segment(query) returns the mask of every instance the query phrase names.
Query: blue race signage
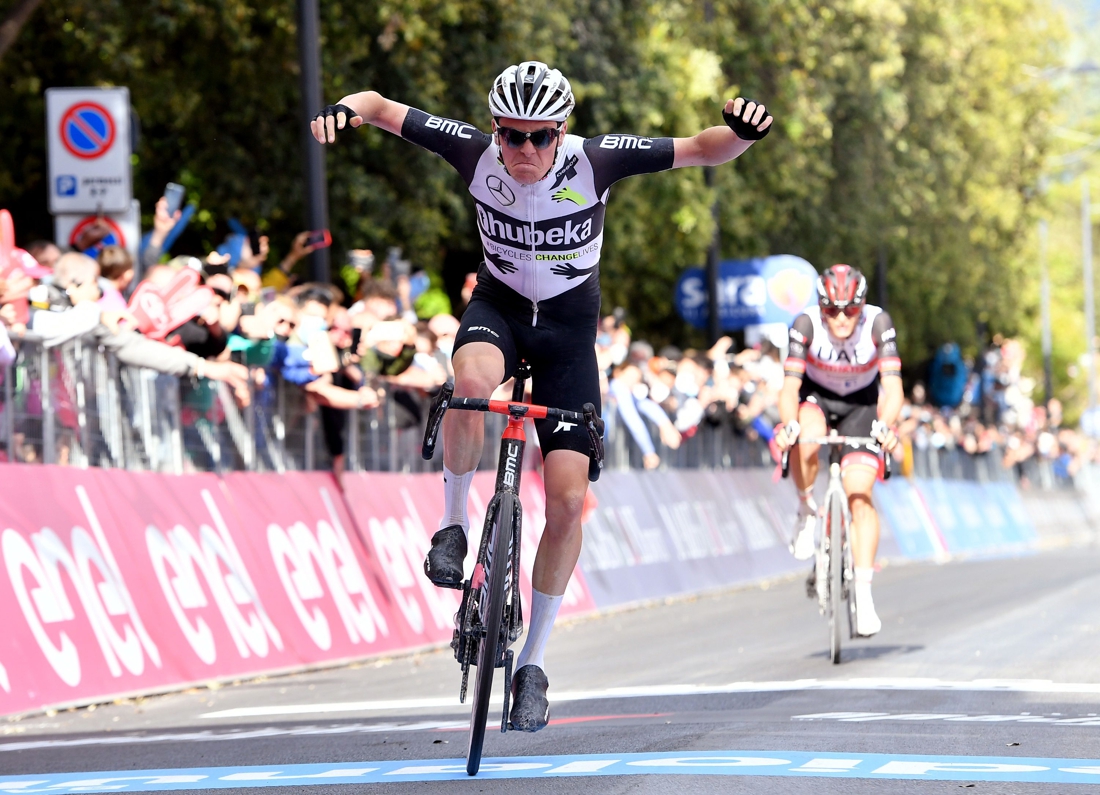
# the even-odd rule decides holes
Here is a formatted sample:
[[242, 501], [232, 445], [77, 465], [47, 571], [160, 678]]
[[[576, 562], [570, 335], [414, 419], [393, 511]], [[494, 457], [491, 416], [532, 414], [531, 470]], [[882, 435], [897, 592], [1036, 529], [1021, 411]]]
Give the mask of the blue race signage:
[[[814, 300], [817, 271], [804, 259], [791, 255], [778, 255], [765, 258], [722, 261], [719, 265], [718, 299], [722, 330], [737, 330], [749, 325], [783, 322], [789, 325]], [[677, 311], [684, 320], [699, 328], [707, 328], [708, 302], [705, 270], [701, 268], [690, 268], [685, 270], [677, 284], [675, 300]]]

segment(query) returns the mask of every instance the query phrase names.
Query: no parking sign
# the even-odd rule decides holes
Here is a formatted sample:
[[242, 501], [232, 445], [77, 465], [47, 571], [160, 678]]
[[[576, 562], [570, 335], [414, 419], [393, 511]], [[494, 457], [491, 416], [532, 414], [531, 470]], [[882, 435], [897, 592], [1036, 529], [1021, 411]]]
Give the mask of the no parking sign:
[[50, 171], [50, 212], [55, 213], [127, 213], [132, 196], [131, 179], [130, 103], [128, 88], [53, 88], [47, 90], [47, 127]]
[[[128, 250], [136, 262], [138, 257], [140, 238], [140, 204], [134, 199], [126, 213], [107, 214], [101, 217], [93, 214], [89, 215], [68, 214], [55, 216], [55, 240], [59, 246], [67, 247], [96, 256], [102, 247], [108, 245], [118, 245]], [[82, 245], [82, 234], [97, 223], [105, 226], [108, 231], [105, 237], [92, 247]]]

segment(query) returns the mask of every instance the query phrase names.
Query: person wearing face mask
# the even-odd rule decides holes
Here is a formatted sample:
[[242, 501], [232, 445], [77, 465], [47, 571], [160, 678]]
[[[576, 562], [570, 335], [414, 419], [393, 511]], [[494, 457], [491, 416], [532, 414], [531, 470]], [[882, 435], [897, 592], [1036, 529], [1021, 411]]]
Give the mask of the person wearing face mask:
[[[873, 437], [889, 453], [899, 446], [896, 426], [904, 401], [895, 327], [889, 315], [880, 308], [866, 303], [867, 282], [860, 271], [842, 263], [827, 269], [817, 281], [818, 303], [796, 318], [789, 332], [789, 353], [784, 365], [785, 377], [779, 400], [780, 426], [776, 428], [775, 442], [781, 451], [791, 448], [790, 468], [800, 499], [798, 526], [791, 550], [798, 560], [813, 558], [816, 508], [811, 492], [819, 469], [818, 446], [799, 444], [798, 437], [819, 438], [826, 435], [829, 417], [835, 418], [835, 429], [839, 435]], [[870, 496], [879, 466], [878, 447], [849, 446], [841, 461], [842, 476], [852, 515], [852, 547], [855, 571], [856, 632], [862, 636], [872, 636], [882, 628], [870, 592], [880, 524]]]
[[[621, 133], [584, 138], [569, 134], [569, 118], [575, 104], [570, 82], [562, 73], [537, 60], [507, 67], [495, 80], [488, 96], [491, 132], [483, 132], [469, 122], [438, 117], [367, 91], [349, 95], [320, 112], [310, 126], [318, 143], [334, 143], [338, 130], [370, 123], [439, 155], [458, 171], [473, 198], [484, 258], [454, 345], [455, 396], [487, 399], [525, 360], [532, 366], [533, 402], [579, 412], [585, 403], [600, 405], [600, 377], [595, 345], [601, 299], [598, 270], [609, 189], [614, 183], [631, 176], [696, 165], [719, 166], [739, 156], [771, 129], [772, 119], [760, 103], [742, 98], [726, 100], [722, 109], [724, 123], [687, 138], [655, 138]], [[581, 549], [581, 518], [587, 492], [590, 444], [583, 424], [562, 430], [553, 420], [535, 421], [544, 460], [543, 476], [546, 492], [546, 523], [534, 564], [530, 630], [517, 660], [510, 724], [520, 731], [537, 731], [548, 724], [544, 654], [547, 639]], [[449, 412], [443, 424], [445, 513], [425, 562], [425, 574], [438, 587], [461, 588], [469, 525], [466, 501], [483, 446], [484, 418], [469, 412]]]

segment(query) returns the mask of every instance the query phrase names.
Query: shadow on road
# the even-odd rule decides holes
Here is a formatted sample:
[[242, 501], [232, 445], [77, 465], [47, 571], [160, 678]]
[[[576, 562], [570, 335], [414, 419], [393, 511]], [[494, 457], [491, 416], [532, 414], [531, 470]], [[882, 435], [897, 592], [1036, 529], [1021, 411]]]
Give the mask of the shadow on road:
[[[906, 654], [921, 651], [926, 647], [922, 645], [885, 645], [881, 646], [852, 646], [844, 647], [842, 651], [842, 660], [848, 661], [878, 659], [886, 656]], [[819, 658], [826, 659], [830, 656], [828, 650], [823, 650], [806, 656], [809, 658]]]

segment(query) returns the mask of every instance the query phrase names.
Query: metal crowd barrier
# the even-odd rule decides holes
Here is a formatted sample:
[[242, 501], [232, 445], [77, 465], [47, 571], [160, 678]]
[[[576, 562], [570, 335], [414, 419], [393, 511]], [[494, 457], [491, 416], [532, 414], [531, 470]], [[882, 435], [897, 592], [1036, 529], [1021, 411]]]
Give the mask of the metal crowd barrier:
[[[250, 406], [240, 408], [227, 385], [204, 379], [175, 377], [125, 365], [94, 343], [79, 338], [50, 348], [30, 333], [16, 342], [17, 358], [0, 372], [0, 460], [166, 472], [324, 470], [332, 467], [334, 455], [343, 453], [347, 470], [416, 472], [442, 469], [440, 458], [428, 463], [420, 457], [423, 419], [427, 410], [427, 396], [386, 388], [383, 403], [375, 409], [340, 411], [312, 406], [304, 390], [254, 366]], [[489, 417], [482, 467], [495, 470], [504, 418]]]
[[[106, 467], [165, 472], [322, 470], [332, 468], [334, 455], [342, 454], [348, 471], [420, 472], [441, 470], [441, 456], [430, 462], [422, 461], [420, 447], [428, 400], [426, 395], [399, 389], [386, 389], [383, 403], [375, 409], [342, 411], [315, 407], [302, 389], [259, 367], [253, 368], [251, 405], [240, 409], [226, 385], [198, 378], [178, 378], [120, 364], [114, 356], [88, 340], [78, 339], [48, 348], [32, 335], [16, 342], [17, 359], [3, 370], [0, 388], [0, 459], [12, 462]], [[1036, 456], [1008, 470], [1002, 464], [1002, 449], [974, 456], [954, 446], [913, 446], [911, 473], [919, 477], [989, 481], [1013, 480], [1044, 489], [1075, 485], [1056, 476], [1051, 460]], [[662, 445], [655, 429], [648, 425], [663, 468], [714, 469], [774, 466], [765, 441], [742, 434], [728, 419], [720, 423], [703, 422], [675, 451]], [[604, 408], [607, 421], [606, 465], [609, 470], [641, 469], [643, 454], [619, 421], [613, 403]], [[481, 469], [495, 469], [505, 418], [488, 414]]]

